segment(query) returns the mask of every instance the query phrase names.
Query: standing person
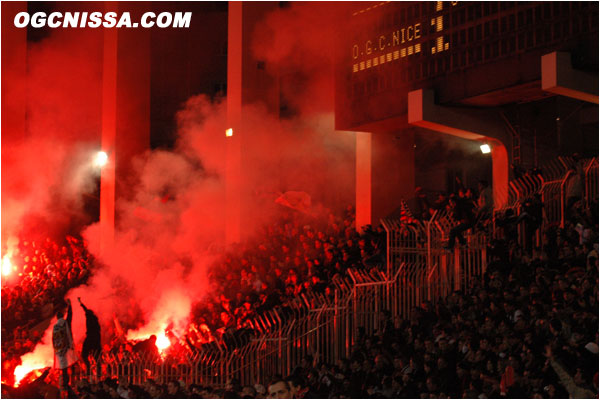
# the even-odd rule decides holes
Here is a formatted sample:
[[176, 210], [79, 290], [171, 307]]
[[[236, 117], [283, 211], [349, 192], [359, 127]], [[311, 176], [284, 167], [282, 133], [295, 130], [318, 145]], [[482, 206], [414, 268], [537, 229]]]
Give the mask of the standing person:
[[583, 199], [585, 178], [584, 179], [585, 174], [583, 168], [582, 162], [578, 161], [578, 156], [574, 155], [574, 157], [577, 161], [576, 165], [571, 167], [569, 171], [570, 175], [567, 181], [566, 186], [566, 194], [567, 200], [565, 212], [566, 212], [566, 218], [569, 219], [572, 217], [572, 209], [575, 204]]
[[91, 355], [94, 359], [96, 363], [96, 373], [97, 377], [100, 377], [101, 371], [100, 357], [101, 349], [101, 330], [98, 318], [93, 311], [89, 309], [84, 305], [78, 296], [78, 300], [85, 313], [86, 319], [86, 335], [82, 349], [81, 356], [86, 367], [86, 372], [90, 374], [90, 365], [89, 356]]
[[474, 207], [472, 203], [466, 199], [452, 195], [450, 198], [450, 204], [452, 208], [454, 219], [460, 223], [450, 230], [448, 245], [444, 248], [451, 251], [454, 247], [457, 238], [461, 245], [465, 245], [466, 241], [462, 233], [467, 230], [473, 227], [475, 216], [474, 218], [473, 209]]
[[543, 221], [543, 205], [540, 194], [536, 193], [531, 197], [527, 198], [522, 205], [522, 211], [516, 221], [518, 225], [521, 221], [525, 221], [525, 250], [530, 254], [532, 253], [535, 233], [540, 227]]
[[61, 389], [67, 390], [69, 385], [69, 367], [77, 361], [77, 357], [74, 348], [71, 330], [72, 316], [72, 310], [71, 301], [67, 298], [67, 316], [64, 320], [64, 308], [61, 308], [56, 315], [58, 320], [57, 321], [53, 328], [52, 340], [54, 351], [54, 368], [58, 368], [62, 371], [61, 380]]
[[493, 192], [486, 180], [480, 180], [478, 184], [479, 196], [477, 203], [478, 209], [478, 220], [486, 219], [490, 218], [493, 212], [494, 206]]

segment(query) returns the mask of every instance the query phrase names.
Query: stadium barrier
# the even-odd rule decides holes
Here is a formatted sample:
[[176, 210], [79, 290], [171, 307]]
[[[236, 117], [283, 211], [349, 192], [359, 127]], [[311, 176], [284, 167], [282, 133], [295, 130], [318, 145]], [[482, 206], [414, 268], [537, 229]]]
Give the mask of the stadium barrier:
[[561, 179], [545, 182], [541, 189], [541, 196], [544, 207], [544, 222], [543, 227], [555, 224], [561, 225], [563, 220], [562, 216], [564, 212], [564, 194], [566, 182], [571, 173], [568, 170], [565, 177]]
[[562, 179], [568, 170], [576, 166], [577, 160], [572, 157], [560, 156], [541, 167], [541, 172], [545, 180], [545, 181], [549, 181], [558, 180]]
[[[541, 193], [544, 204], [545, 223], [564, 223], [566, 187], [570, 167], [576, 164], [571, 158], [561, 158], [543, 170], [543, 175], [523, 177], [511, 185], [511, 202], [501, 209], [495, 209], [491, 232], [465, 232], [466, 246], [460, 246], [449, 252], [442, 247], [455, 223], [445, 210], [435, 212], [428, 222], [410, 218], [386, 219], [381, 221], [387, 233], [387, 265], [384, 272], [377, 269], [349, 270], [349, 278], [336, 277], [333, 281], [335, 288], [333, 298], [318, 294], [303, 295], [286, 305], [264, 313], [247, 322], [245, 326], [255, 334], [222, 342], [211, 342], [194, 351], [187, 351], [184, 358], [162, 357], [136, 354], [118, 358], [110, 353], [102, 353], [102, 378], [113, 377], [139, 385], [149, 377], [160, 383], [176, 380], [222, 388], [231, 379], [237, 379], [243, 384], [267, 383], [267, 379], [277, 374], [286, 376], [309, 355], [319, 361], [334, 363], [341, 358], [348, 358], [353, 345], [365, 334], [370, 335], [380, 333], [383, 328], [383, 311], [389, 311], [394, 320], [410, 317], [415, 308], [426, 302], [433, 303], [455, 291], [467, 289], [479, 284], [485, 272], [489, 239], [500, 237], [496, 222], [497, 215], [511, 208], [518, 217], [522, 200], [535, 193]], [[598, 159], [593, 159], [585, 163], [585, 201], [588, 206], [598, 199]], [[97, 381], [98, 377], [88, 377], [79, 369], [73, 373], [73, 381], [85, 378]]]
[[[577, 170], [579, 165], [582, 166], [583, 192], [583, 199], [585, 206], [589, 208], [598, 201], [598, 159], [594, 158], [576, 161], [573, 157], [559, 157], [543, 167], [540, 174], [534, 176], [527, 174], [509, 182], [509, 203], [503, 207], [495, 209], [492, 223], [491, 238], [498, 239], [503, 238], [503, 232], [498, 222], [504, 218], [510, 209], [515, 217], [521, 215], [521, 204], [526, 198], [540, 193], [543, 204], [543, 221], [541, 227], [536, 236], [536, 246], [541, 245], [541, 232], [551, 225], [564, 227], [567, 210], [567, 190], [569, 183], [575, 173], [573, 169]], [[517, 227], [518, 237], [517, 243], [523, 247], [525, 238], [525, 228], [523, 223]]]
[[508, 204], [513, 204], [517, 202], [521, 199], [528, 197], [539, 191], [540, 187], [544, 184], [545, 180], [542, 174], [538, 174], [532, 175], [529, 172], [517, 179], [514, 179], [509, 182], [509, 191]]
[[[385, 273], [375, 268], [368, 270], [349, 270], [350, 278], [337, 278], [333, 280], [335, 287], [333, 298], [321, 294], [303, 295], [283, 307], [267, 312], [246, 323], [256, 334], [245, 342], [241, 340], [209, 343], [194, 351], [184, 351], [185, 357], [160, 356], [144, 354], [128, 354], [119, 358], [110, 353], [102, 353], [102, 379], [112, 377], [138, 384], [149, 378], [164, 384], [170, 380], [181, 380], [188, 384], [196, 383], [221, 388], [231, 379], [237, 379], [243, 384], [266, 383], [268, 379], [277, 374], [285, 376], [291, 374], [293, 370], [309, 354], [320, 362], [334, 363], [341, 358], [350, 356], [351, 349], [361, 333], [374, 334], [382, 329], [381, 312], [392, 307], [392, 298], [399, 289], [399, 271], [390, 279]], [[88, 376], [80, 368], [72, 374], [73, 382], [82, 379], [98, 380], [97, 376]], [[93, 361], [90, 370], [95, 371]]]
[[585, 196], [586, 206], [589, 208], [598, 202], [599, 187], [598, 182], [599, 182], [598, 169], [598, 158], [594, 158], [589, 161], [585, 167], [584, 171], [585, 177]]
[[448, 241], [450, 229], [456, 224], [446, 210], [435, 212], [429, 221], [419, 221], [409, 224], [403, 224], [396, 220], [381, 220], [387, 233], [388, 259], [388, 275], [398, 272], [398, 291], [391, 298], [394, 302], [392, 309], [394, 314], [407, 318], [412, 308], [426, 301], [434, 303], [440, 298], [446, 296], [455, 290], [461, 290], [472, 286], [483, 277], [486, 267], [487, 238], [485, 232], [465, 232], [466, 246], [458, 246], [451, 252], [445, 250], [443, 245]]

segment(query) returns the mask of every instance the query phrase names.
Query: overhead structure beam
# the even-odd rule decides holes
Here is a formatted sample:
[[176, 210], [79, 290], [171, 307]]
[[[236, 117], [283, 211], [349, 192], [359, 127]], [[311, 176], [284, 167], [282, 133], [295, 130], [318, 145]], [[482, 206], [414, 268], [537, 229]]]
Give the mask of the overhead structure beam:
[[497, 113], [487, 110], [442, 106], [435, 104], [435, 94], [433, 90], [425, 89], [420, 89], [408, 93], [408, 122], [413, 125], [439, 132], [456, 136], [466, 139], [481, 141], [490, 145], [491, 149], [493, 168], [493, 183], [494, 203], [495, 207], [501, 207], [505, 205], [508, 199], [508, 174], [509, 170], [507, 149], [508, 137], [504, 124]]
[[567, 52], [553, 52], [542, 56], [541, 62], [542, 86], [542, 90], [588, 102], [598, 104], [598, 75], [575, 69], [572, 67], [571, 58], [571, 54]]

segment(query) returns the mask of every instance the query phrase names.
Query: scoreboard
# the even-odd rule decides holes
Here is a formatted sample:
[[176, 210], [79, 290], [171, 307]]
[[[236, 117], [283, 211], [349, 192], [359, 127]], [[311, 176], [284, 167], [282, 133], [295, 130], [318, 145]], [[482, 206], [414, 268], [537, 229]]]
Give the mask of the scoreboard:
[[[422, 18], [415, 22], [408, 23], [404, 22], [411, 11], [417, 9], [408, 7], [400, 12], [396, 19], [405, 23], [398, 24], [390, 30], [373, 35], [369, 39], [358, 41], [352, 45], [352, 57], [353, 61], [352, 72], [357, 73], [380, 66], [393, 61], [419, 54], [423, 51], [428, 51], [427, 44], [431, 42], [431, 54], [439, 53], [449, 49], [449, 43], [444, 38], [444, 17], [442, 13], [445, 4], [441, 1], [435, 3], [435, 11], [428, 16], [430, 24]], [[363, 13], [385, 6], [391, 2], [381, 2], [360, 10], [353, 13], [353, 18]], [[451, 2], [452, 6], [456, 6], [457, 2]]]
[[476, 96], [506, 87], [540, 80], [539, 64], [541, 55], [554, 51], [569, 51], [576, 54], [581, 65], [575, 67], [593, 69], [597, 74], [598, 58], [598, 2], [441, 2], [361, 2], [351, 11], [341, 32], [336, 48], [336, 126], [340, 129], [351, 129], [382, 120], [407, 114], [406, 96], [410, 90], [431, 86], [448, 99], [458, 101], [462, 98]]

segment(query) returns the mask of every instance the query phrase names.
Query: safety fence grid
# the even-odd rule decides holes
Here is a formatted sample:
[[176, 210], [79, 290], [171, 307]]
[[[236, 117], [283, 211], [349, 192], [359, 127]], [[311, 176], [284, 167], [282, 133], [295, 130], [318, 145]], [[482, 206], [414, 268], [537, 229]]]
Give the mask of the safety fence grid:
[[[160, 383], [175, 380], [223, 388], [227, 381], [234, 378], [245, 384], [265, 383], [275, 374], [287, 376], [309, 355], [320, 361], [331, 363], [350, 356], [352, 347], [363, 333], [369, 335], [380, 333], [388, 316], [398, 323], [400, 318], [409, 318], [416, 307], [421, 306], [423, 302], [436, 303], [453, 292], [465, 290], [481, 283], [486, 270], [487, 250], [492, 240], [503, 236], [500, 221], [509, 210], [515, 217], [519, 215], [523, 199], [539, 194], [544, 204], [544, 224], [559, 224], [564, 226], [569, 184], [576, 178], [582, 179], [583, 201], [587, 206], [598, 203], [598, 159], [575, 161], [569, 158], [560, 158], [534, 176], [530, 175], [511, 182], [509, 203], [501, 209], [496, 209], [490, 224], [482, 229], [471, 229], [465, 233], [466, 244], [449, 251], [445, 249], [451, 228], [457, 224], [446, 210], [436, 211], [428, 221], [415, 219], [403, 202], [404, 211], [401, 217], [381, 220], [387, 235], [387, 262], [384, 268], [349, 269], [347, 278], [336, 277], [333, 281], [334, 289], [326, 295], [322, 294], [303, 295], [246, 323], [245, 327], [227, 341], [209, 343], [181, 358], [133, 354], [119, 358], [108, 352], [101, 355], [102, 377], [86, 377], [80, 369], [73, 374], [73, 380], [88, 378], [92, 380], [113, 376], [139, 385], [149, 377]], [[522, 231], [518, 241], [522, 244]]]

